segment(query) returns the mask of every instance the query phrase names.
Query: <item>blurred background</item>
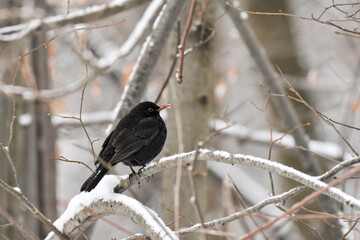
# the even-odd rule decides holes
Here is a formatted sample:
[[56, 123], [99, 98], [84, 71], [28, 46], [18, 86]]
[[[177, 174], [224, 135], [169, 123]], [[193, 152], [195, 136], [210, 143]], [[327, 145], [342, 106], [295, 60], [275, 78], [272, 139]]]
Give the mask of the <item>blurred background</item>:
[[[251, 155], [283, 163], [311, 175], [320, 175], [340, 162], [358, 156], [360, 136], [358, 126], [359, 96], [360, 46], [358, 29], [360, 2], [353, 0], [340, 1], [288, 0], [249, 0], [229, 1], [230, 8], [223, 0], [198, 0], [185, 49], [193, 49], [184, 59], [183, 84], [178, 84], [175, 77], [178, 61], [171, 72], [179, 37], [183, 36], [192, 0], [186, 0], [179, 16], [168, 16], [174, 23], [166, 45], [160, 46], [161, 56], [153, 62], [154, 68], [139, 88], [144, 88], [136, 99], [155, 101], [159, 95], [161, 88], [166, 86], [157, 104], [172, 103], [172, 109], [162, 112], [168, 128], [168, 138], [164, 150], [155, 160], [178, 153], [191, 151], [199, 147]], [[108, 132], [107, 127], [116, 120], [118, 106], [137, 61], [146, 45], [146, 40], [158, 23], [154, 23], [166, 1], [108, 0], [57, 1], [52, 0], [3, 0], [0, 9], [0, 126], [0, 138], [3, 148], [0, 152], [0, 179], [12, 186], [19, 186], [23, 194], [53, 221], [65, 210], [70, 199], [79, 192], [80, 186], [92, 172], [79, 162], [94, 168], [90, 141], [94, 141], [95, 154], [99, 152]], [[274, 194], [268, 172], [250, 167], [209, 162], [197, 164], [195, 177], [201, 210], [205, 221], [218, 219], [251, 206], [275, 194], [282, 193], [300, 184], [273, 174]], [[319, 198], [294, 215], [282, 220], [252, 239], [341, 239], [358, 218], [358, 213], [328, 198]], [[174, 189], [177, 173], [176, 169], [168, 169], [124, 193], [136, 199], [156, 211], [170, 227], [174, 229]], [[269, 205], [258, 212], [234, 221], [207, 235], [209, 239], [237, 239], [280, 214], [293, 204], [311, 193], [307, 191], [277, 206]], [[4, 190], [0, 188], [0, 206], [30, 231], [41, 238], [48, 232], [21, 203]], [[187, 170], [184, 166], [181, 176], [179, 218], [181, 228], [200, 222], [190, 201], [191, 194]], [[100, 218], [86, 233], [89, 239], [121, 239], [130, 235]], [[25, 239], [7, 219], [0, 215], [0, 239]], [[133, 233], [144, 231], [124, 217], [112, 216], [105, 218]], [[354, 197], [359, 197], [358, 178], [352, 178], [337, 186]], [[304, 101], [296, 101], [288, 95], [299, 99], [279, 73], [279, 68]], [[130, 174], [129, 168], [119, 163], [115, 169], [117, 174]], [[347, 239], [359, 239], [359, 229], [355, 225]], [[204, 239], [203, 234], [191, 234], [180, 237], [184, 239]], [[64, 117], [79, 117], [82, 101], [82, 118], [87, 134], [78, 120]], [[40, 27], [33, 28], [37, 19], [46, 19]], [[125, 1], [124, 7], [112, 7]], [[95, 12], [84, 17], [84, 13], [91, 10]], [[234, 6], [252, 12], [244, 13]], [[265, 15], [254, 12], [277, 13]], [[11, 162], [17, 170], [15, 177]], [[165, 86], [168, 74], [172, 77]], [[139, 101], [131, 102], [134, 107]], [[293, 14], [286, 17], [282, 13]]]

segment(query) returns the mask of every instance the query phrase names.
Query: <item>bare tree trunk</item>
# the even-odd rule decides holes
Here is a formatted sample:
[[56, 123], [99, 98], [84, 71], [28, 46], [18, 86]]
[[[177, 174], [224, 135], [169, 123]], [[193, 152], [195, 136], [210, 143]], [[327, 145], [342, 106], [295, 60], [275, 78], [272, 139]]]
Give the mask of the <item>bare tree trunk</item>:
[[[19, 118], [26, 110], [29, 103], [16, 103], [14, 112], [12, 100], [4, 95], [0, 95], [0, 116], [1, 120], [0, 127], [0, 142], [6, 146], [9, 144], [10, 130], [12, 133], [12, 138], [11, 145], [9, 149], [11, 158], [15, 166], [19, 183], [21, 190], [33, 203], [37, 204], [37, 192], [32, 190], [37, 188], [36, 176], [30, 174], [28, 170], [37, 167], [32, 160], [36, 159], [34, 155], [28, 154], [36, 148], [32, 148], [37, 143], [30, 138], [31, 132], [27, 131], [34, 125], [30, 124], [26, 129], [19, 125]], [[27, 229], [36, 235], [39, 235], [39, 222], [19, 201], [4, 191], [0, 191], [0, 204], [18, 221]], [[12, 169], [3, 150], [0, 150], [0, 178], [12, 186], [16, 187], [15, 177]], [[10, 59], [17, 59], [27, 42], [26, 40], [15, 42], [14, 46], [2, 44], [0, 51], [4, 54], [3, 57]], [[1, 79], [8, 79], [8, 84], [14, 78], [14, 84], [21, 84], [21, 75], [16, 70], [16, 60], [7, 65], [12, 67], [6, 70]], [[23, 239], [23, 236], [13, 227], [1, 228], [1, 233], [10, 239]], [[5, 1], [0, 7], [2, 9], [10, 9], [15, 6], [20, 7], [23, 3], [20, 1], [14, 0], [12, 1]], [[11, 25], [22, 20], [16, 18], [2, 23], [1, 26]], [[1, 216], [0, 218], [0, 225], [8, 223]], [[13, 115], [17, 116], [11, 129], [10, 128]]]
[[[55, 155], [55, 129], [52, 127], [49, 115], [50, 109], [48, 103], [37, 100], [35, 103], [35, 107], [36, 141], [37, 145], [38, 177], [39, 206], [40, 210], [50, 219], [54, 221], [57, 217], [56, 184], [56, 163], [53, 159]], [[46, 48], [43, 47], [31, 54], [32, 65], [38, 89], [47, 89], [50, 87], [50, 83], [47, 60], [47, 53]], [[41, 30], [33, 36], [31, 47], [34, 48], [46, 42], [46, 32]], [[40, 0], [36, 1], [36, 5], [46, 10], [46, 5], [45, 1]], [[42, 234], [48, 233], [45, 229], [41, 229]]]
[[[166, 147], [166, 154], [169, 155], [176, 153], [182, 150], [187, 151], [193, 150], [198, 141], [203, 141], [209, 134], [208, 122], [213, 111], [213, 44], [211, 41], [193, 52], [185, 58], [183, 72], [183, 84], [177, 84], [175, 78], [171, 79], [173, 85], [170, 98], [173, 105], [173, 111], [169, 113], [168, 124], [168, 135]], [[196, 23], [196, 30], [190, 32], [189, 37], [186, 43], [186, 47], [190, 47], [205, 37], [204, 34], [209, 26], [213, 26], [214, 22], [214, 5], [213, 1], [206, 1], [206, 5], [198, 4], [194, 19], [197, 19], [198, 14], [203, 14], [203, 21], [200, 23]], [[193, 223], [200, 222], [193, 205], [190, 200], [192, 196], [192, 192], [189, 181], [188, 168], [183, 167], [181, 175], [180, 188], [179, 215], [184, 215]], [[173, 222], [176, 217], [173, 212], [165, 211], [165, 209], [170, 209], [174, 210], [174, 185], [176, 181], [176, 169], [172, 169], [164, 172], [163, 177], [163, 216], [166, 222]], [[199, 161], [196, 166], [194, 178], [201, 211], [204, 214], [206, 210], [207, 192], [207, 171], [206, 162], [200, 163]], [[181, 128], [183, 146], [179, 147], [177, 128], [178, 123]], [[184, 218], [180, 218], [180, 227], [189, 226], [189, 223]], [[177, 122], [174, 118], [177, 110], [181, 119], [181, 123]], [[182, 21], [182, 26], [184, 26], [188, 15], [184, 14]], [[183, 13], [187, 13], [191, 2], [187, 1], [187, 7]], [[190, 235], [181, 239], [194, 239], [194, 235]], [[171, 50], [175, 45], [173, 40]]]

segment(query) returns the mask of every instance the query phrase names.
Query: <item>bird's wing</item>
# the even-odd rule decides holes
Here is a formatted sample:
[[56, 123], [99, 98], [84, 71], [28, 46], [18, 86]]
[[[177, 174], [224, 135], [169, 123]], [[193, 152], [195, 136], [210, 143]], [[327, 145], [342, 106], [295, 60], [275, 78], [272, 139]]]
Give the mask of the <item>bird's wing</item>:
[[[99, 156], [103, 156], [103, 154], [107, 145], [108, 145], [109, 141], [111, 137], [114, 132], [114, 129], [107, 137], [102, 145], [102, 148], [99, 154]], [[98, 164], [99, 162], [98, 158], [95, 162], [95, 164]]]
[[149, 145], [152, 141], [160, 132], [159, 128], [159, 124], [156, 119], [151, 118], [147, 118], [140, 121], [135, 128], [131, 129], [125, 128], [120, 131], [118, 135], [114, 140], [112, 145], [115, 149], [115, 153], [114, 157], [110, 160], [109, 164], [115, 164], [124, 160], [130, 157], [135, 154], [143, 147]]
[[102, 146], [103, 149], [108, 143], [111, 137], [114, 132], [114, 129], [107, 137], [104, 142]]

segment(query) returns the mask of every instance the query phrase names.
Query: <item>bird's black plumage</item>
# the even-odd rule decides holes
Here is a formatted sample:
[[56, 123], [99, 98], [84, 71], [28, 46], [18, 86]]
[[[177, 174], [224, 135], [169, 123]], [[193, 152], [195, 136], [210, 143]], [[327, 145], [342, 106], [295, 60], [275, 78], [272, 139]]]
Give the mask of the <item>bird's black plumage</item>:
[[81, 188], [81, 191], [91, 191], [99, 182], [108, 171], [108, 166], [113, 166], [120, 162], [128, 166], [144, 166], [152, 160], [159, 154], [163, 147], [166, 139], [167, 131], [165, 123], [158, 113], [162, 110], [170, 105], [159, 106], [151, 102], [142, 102], [135, 107], [126, 115], [121, 119], [116, 127], [105, 140], [96, 163], [98, 166], [96, 170], [84, 183]]

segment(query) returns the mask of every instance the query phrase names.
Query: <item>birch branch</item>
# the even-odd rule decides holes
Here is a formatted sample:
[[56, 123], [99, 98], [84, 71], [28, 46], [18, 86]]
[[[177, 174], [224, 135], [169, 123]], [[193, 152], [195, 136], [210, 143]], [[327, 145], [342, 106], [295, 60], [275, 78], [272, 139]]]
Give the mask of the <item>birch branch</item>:
[[[121, 215], [130, 219], [135, 223], [144, 228], [147, 234], [151, 239], [172, 240], [178, 239], [176, 235], [170, 230], [156, 213], [136, 200], [125, 195], [113, 193], [113, 188], [118, 181], [117, 176], [109, 175], [104, 177], [100, 183], [98, 188], [90, 192], [83, 192], [72, 198], [66, 210], [54, 223], [55, 226], [62, 231], [70, 239], [74, 239], [79, 236], [84, 230], [101, 217], [109, 215]], [[46, 240], [54, 240], [60, 239], [52, 231], [46, 238]]]
[[[209, 150], [200, 149], [197, 159], [200, 160], [220, 162], [230, 164], [237, 164], [255, 167], [275, 173], [279, 175], [295, 181], [312, 189], [317, 190], [325, 188], [327, 184], [319, 179], [330, 176], [326, 173], [319, 177], [314, 177], [301, 172], [291, 167], [272, 161], [248, 155], [238, 154], [232, 155], [224, 151], [215, 151], [213, 152]], [[190, 164], [195, 159], [195, 151], [179, 154], [168, 157], [164, 157], [157, 162], [153, 162], [142, 170], [140, 176], [139, 174], [129, 177], [125, 177], [121, 178], [120, 183], [114, 190], [116, 192], [121, 193], [134, 184], [149, 177], [154, 174], [163, 170], [177, 166], [179, 157], [184, 165]], [[357, 199], [345, 193], [339, 189], [331, 186], [324, 194], [355, 210], [360, 210], [360, 200]], [[336, 165], [333, 169], [329, 171], [332, 175], [335, 174], [349, 165], [348, 163], [354, 164], [360, 162], [360, 158], [355, 158]]]
[[[140, 174], [119, 176], [110, 175], [104, 177], [97, 187], [92, 191], [88, 193], [83, 192], [73, 198], [64, 214], [53, 224], [68, 237], [73, 238], [77, 236], [91, 224], [102, 216], [109, 215], [118, 214], [126, 216], [132, 219], [138, 224], [144, 227], [147, 233], [151, 238], [158, 239], [176, 239], [174, 233], [170, 231], [156, 214], [135, 200], [121, 194], [116, 194], [122, 192], [133, 185], [141, 181], [162, 170], [177, 166], [179, 158], [184, 165], [188, 165], [194, 160], [197, 153], [197, 160], [218, 162], [251, 166], [273, 172], [302, 184], [315, 190], [324, 190], [328, 185], [322, 181], [337, 173], [344, 168], [360, 162], [360, 158], [356, 158], [342, 162], [329, 171], [318, 177], [313, 177], [285, 165], [268, 160], [248, 155], [238, 154], [232, 155], [224, 151], [213, 151], [202, 149], [197, 151], [193, 151], [162, 158], [157, 162], [153, 162], [143, 169]], [[223, 218], [204, 223], [204, 227], [214, 227], [229, 222], [233, 221], [251, 212], [259, 210], [267, 205], [283, 201], [303, 191], [306, 187], [302, 186], [291, 190], [285, 193], [266, 199], [251, 207]], [[360, 201], [338, 189], [334, 187], [330, 187], [324, 193], [339, 202], [355, 210], [360, 210]], [[181, 234], [199, 229], [202, 224], [197, 224], [192, 227], [179, 231]], [[50, 233], [46, 239], [59, 239], [52, 233]]]
[[165, 0], [153, 0], [149, 5], [143, 14], [142, 18], [139, 20], [134, 29], [121, 48], [113, 51], [105, 57], [97, 58], [90, 50], [86, 50], [81, 52], [81, 56], [84, 61], [90, 64], [90, 65], [98, 70], [102, 71], [108, 68], [116, 62], [119, 59], [128, 55], [135, 47], [139, 41], [144, 35], [146, 31], [150, 26], [150, 24], [154, 19], [160, 8], [165, 4]]
[[84, 9], [77, 10], [70, 13], [66, 15], [60, 15], [47, 17], [43, 19], [37, 18], [21, 24], [0, 28], [0, 41], [7, 42], [18, 40], [26, 36], [30, 33], [40, 28], [47, 30], [51, 30], [64, 26], [68, 24], [75, 24], [88, 22], [92, 20], [97, 20], [113, 15], [122, 11], [125, 11], [133, 7], [150, 1], [148, 0], [114, 0], [109, 3], [105, 4], [90, 6]]

